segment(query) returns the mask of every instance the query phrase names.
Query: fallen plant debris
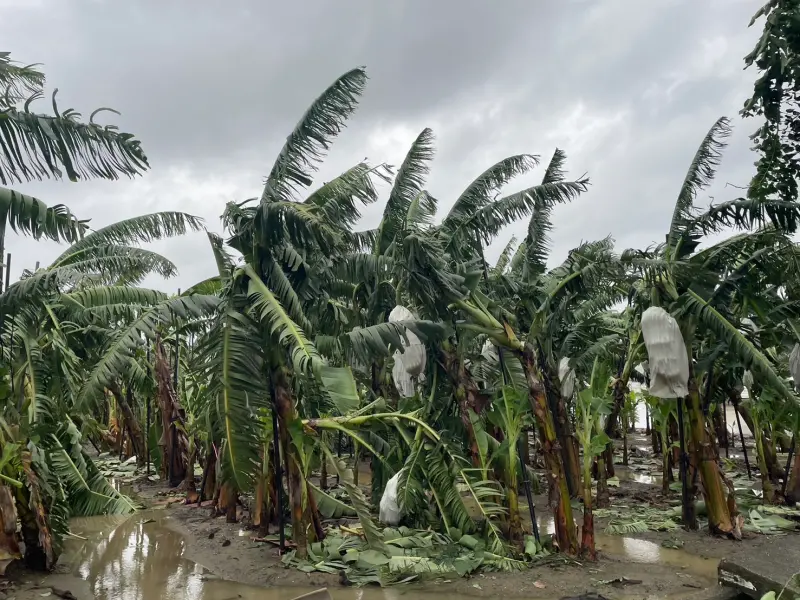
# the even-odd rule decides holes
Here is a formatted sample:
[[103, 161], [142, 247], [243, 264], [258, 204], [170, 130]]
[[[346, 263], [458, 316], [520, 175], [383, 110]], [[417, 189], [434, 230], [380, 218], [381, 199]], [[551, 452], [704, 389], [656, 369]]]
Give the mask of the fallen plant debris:
[[373, 583], [383, 586], [402, 584], [431, 576], [440, 577], [449, 574], [463, 577], [479, 571], [500, 571], [523, 570], [551, 555], [541, 544], [537, 544], [532, 536], [526, 536], [524, 556], [517, 558], [499, 555], [488, 551], [483, 541], [475, 536], [454, 531], [447, 535], [432, 531], [417, 530], [402, 526], [383, 529], [383, 548], [371, 548], [355, 528], [343, 527], [330, 529], [324, 541], [309, 544], [307, 560], [298, 558], [294, 550], [287, 552], [281, 560], [284, 564], [305, 572], [315, 571], [340, 575], [350, 585], [359, 586]]

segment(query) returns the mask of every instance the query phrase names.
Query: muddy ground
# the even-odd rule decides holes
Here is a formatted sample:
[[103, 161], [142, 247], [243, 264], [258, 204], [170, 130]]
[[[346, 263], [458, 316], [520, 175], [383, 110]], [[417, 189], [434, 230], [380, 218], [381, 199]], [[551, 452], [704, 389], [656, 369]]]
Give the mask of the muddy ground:
[[[594, 592], [610, 599], [680, 598], [693, 599], [718, 597], [716, 567], [719, 559], [754, 552], [771, 541], [769, 536], [746, 533], [742, 541], [736, 542], [712, 537], [704, 533], [676, 530], [668, 532], [645, 532], [623, 537], [598, 534], [599, 560], [594, 564], [555, 558], [543, 565], [518, 573], [486, 573], [463, 579], [433, 579], [421, 584], [426, 590], [487, 597], [523, 597], [549, 600]], [[282, 566], [277, 549], [273, 545], [253, 541], [255, 534], [247, 529], [248, 515], [243, 509], [239, 512], [240, 523], [228, 524], [223, 517], [212, 517], [210, 506], [186, 506], [162, 486], [142, 485], [136, 493], [148, 504], [164, 507], [170, 516], [168, 525], [187, 539], [184, 557], [203, 566], [220, 578], [260, 586], [337, 587], [341, 585], [338, 576], [321, 573], [304, 573]], [[612, 491], [612, 501], [628, 501], [653, 493], [653, 485], [623, 481]], [[535, 496], [534, 503], [539, 507], [537, 517], [542, 533], [546, 533], [551, 513], [546, 507], [547, 497]], [[596, 519], [596, 530], [601, 533], [606, 525], [606, 519]], [[663, 548], [661, 542], [682, 546], [681, 549]], [[796, 538], [800, 547], [800, 534]]]
[[[576, 598], [591, 592], [609, 600], [681, 599], [694, 600], [729, 597], [717, 586], [716, 569], [719, 559], [746, 556], [760, 551], [775, 540], [772, 536], [746, 532], [741, 542], [713, 537], [703, 532], [689, 532], [679, 529], [664, 532], [648, 531], [619, 536], [603, 533], [609, 519], [595, 518], [599, 562], [585, 563], [554, 556], [524, 572], [477, 574], [470, 578], [434, 579], [395, 588], [396, 594], [430, 598], [428, 592], [437, 593], [442, 600], [468, 596], [546, 599]], [[248, 529], [249, 515], [243, 507], [238, 512], [239, 523], [228, 524], [224, 517], [213, 517], [207, 502], [201, 507], [184, 505], [182, 495], [145, 480], [135, 484], [132, 492], [145, 505], [167, 516], [158, 523], [184, 536], [179, 551], [182, 557], [207, 569], [205, 577], [273, 588], [297, 588], [299, 594], [311, 588], [327, 587], [343, 591], [338, 576], [321, 573], [304, 573], [281, 564], [277, 548], [268, 543], [254, 541], [255, 533]], [[671, 492], [666, 500], [662, 497], [657, 475], [646, 469], [652, 462], [646, 453], [631, 459], [630, 469], [618, 468], [619, 485], [611, 488], [612, 504], [661, 506], [665, 511], [678, 500], [679, 492]], [[63, 566], [56, 575], [48, 577], [12, 569], [13, 590], [0, 591], [0, 599], [33, 600], [44, 596], [54, 586], [56, 591], [69, 590], [79, 599], [92, 597], [86, 584]], [[540, 531], [545, 535], [553, 525], [545, 496], [536, 495], [534, 499]], [[788, 534], [781, 541], [800, 548], [800, 534]], [[378, 591], [365, 594], [364, 598], [384, 598]], [[576, 522], [580, 525], [581, 511], [576, 510]]]

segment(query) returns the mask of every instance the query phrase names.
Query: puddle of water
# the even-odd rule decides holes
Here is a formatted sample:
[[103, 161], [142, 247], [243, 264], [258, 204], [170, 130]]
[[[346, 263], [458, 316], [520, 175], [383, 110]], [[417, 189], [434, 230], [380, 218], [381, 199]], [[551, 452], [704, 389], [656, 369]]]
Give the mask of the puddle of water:
[[638, 563], [667, 565], [694, 575], [699, 575], [712, 579], [716, 579], [717, 575], [718, 560], [700, 557], [679, 549], [665, 548], [653, 542], [629, 537], [608, 535], [596, 533], [596, 542], [598, 549], [610, 556], [621, 557], [628, 561]]
[[662, 480], [661, 475], [656, 475], [639, 472], [620, 466], [615, 465], [615, 476], [621, 481], [625, 481], [641, 483], [651, 485], [660, 485]]
[[[57, 586], [83, 592], [98, 600], [176, 600], [190, 598], [201, 600], [289, 600], [312, 590], [300, 588], [263, 588], [219, 580], [203, 567], [183, 557], [186, 547], [186, 539], [164, 525], [168, 516], [162, 511], [145, 511], [129, 517], [98, 517], [72, 520], [72, 531], [87, 539], [69, 538], [60, 562], [68, 567], [83, 582], [61, 583]], [[687, 574], [716, 578], [717, 561], [698, 557], [681, 550], [664, 548], [652, 542], [628, 537], [609, 536], [597, 532], [596, 537], [598, 548], [607, 554], [633, 563], [670, 565]], [[427, 592], [416, 586], [384, 589], [372, 588], [332, 588], [331, 592], [335, 600], [397, 600], [404, 597], [426, 600], [463, 600], [463, 594]], [[537, 519], [541, 533], [551, 533], [555, 530], [552, 517], [543, 514]]]
[[[79, 598], [78, 588], [82, 587], [97, 600], [184, 600], [189, 597], [195, 600], [289, 600], [314, 589], [310, 588], [266, 588], [235, 583], [217, 579], [200, 565], [183, 558], [186, 542], [182, 536], [165, 526], [166, 515], [161, 511], [145, 511], [129, 517], [96, 517], [72, 520], [72, 532], [88, 539], [68, 538], [60, 563], [68, 566], [76, 576], [86, 581], [82, 586], [73, 585], [61, 575], [55, 576], [51, 585], [74, 590]], [[334, 588], [330, 590], [334, 600], [398, 600], [404, 597], [426, 600], [463, 600], [463, 594], [425, 593], [418, 587], [382, 588]]]
[[[656, 564], [672, 566], [689, 574], [701, 576], [713, 579], [717, 579], [718, 560], [701, 557], [680, 549], [665, 548], [656, 543], [631, 537], [610, 535], [605, 534], [600, 531], [596, 531], [595, 536], [596, 547], [608, 556], [639, 564]], [[552, 515], [536, 516], [540, 534], [555, 534], [555, 527]]]

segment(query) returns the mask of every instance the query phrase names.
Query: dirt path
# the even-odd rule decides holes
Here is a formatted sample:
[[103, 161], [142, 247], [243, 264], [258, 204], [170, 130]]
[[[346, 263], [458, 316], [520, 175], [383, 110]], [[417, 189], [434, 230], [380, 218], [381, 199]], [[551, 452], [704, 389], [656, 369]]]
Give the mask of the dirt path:
[[[466, 579], [455, 578], [426, 581], [418, 591], [426, 590], [458, 595], [494, 597], [547, 599], [551, 600], [593, 592], [599, 593], [611, 600], [627, 598], [709, 598], [716, 587], [716, 558], [723, 555], [722, 544], [717, 555], [704, 560], [687, 552], [672, 550], [660, 551], [658, 536], [650, 536], [652, 540], [626, 538], [631, 551], [620, 556], [601, 551], [599, 562], [592, 564], [562, 561], [516, 573], [485, 573]], [[303, 573], [284, 567], [280, 562], [277, 551], [273, 546], [252, 541], [252, 532], [247, 531], [239, 524], [227, 524], [224, 517], [210, 518], [208, 507], [189, 507], [175, 502], [166, 509], [170, 517], [166, 524], [187, 539], [184, 557], [205, 567], [220, 578], [261, 586], [340, 587], [338, 576], [321, 573]], [[651, 562], [630, 562], [630, 554]], [[156, 489], [142, 491], [144, 496], [150, 496]], [[539, 518], [544, 522], [549, 518], [546, 512]], [[703, 534], [687, 534], [689, 539]], [[399, 588], [410, 591], [412, 587]]]

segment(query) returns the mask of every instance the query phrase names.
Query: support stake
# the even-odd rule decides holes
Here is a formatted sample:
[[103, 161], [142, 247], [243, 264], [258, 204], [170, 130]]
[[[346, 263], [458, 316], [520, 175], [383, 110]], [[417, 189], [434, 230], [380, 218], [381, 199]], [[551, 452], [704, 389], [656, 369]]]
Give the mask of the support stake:
[[750, 466], [745, 443], [738, 406], [738, 400], [732, 400], [733, 405], [740, 437], [742, 446], [743, 453], [749, 479], [752, 479], [751, 469]]
[[[535, 511], [535, 505], [533, 501], [530, 479], [528, 473], [527, 461], [521, 461], [521, 465], [523, 474], [523, 482], [527, 501], [529, 509], [529, 513], [532, 524], [533, 533], [537, 543], [540, 543], [540, 536]], [[529, 453], [529, 449], [527, 443], [527, 431], [521, 439], [526, 453]]]
[[689, 522], [690, 518], [688, 511], [692, 499], [690, 493], [687, 476], [688, 458], [686, 451], [683, 406], [684, 402], [684, 398], [677, 398], [677, 404], [678, 424], [679, 434], [680, 456], [679, 465], [682, 489], [682, 520], [685, 527], [692, 526]]
[[[145, 442], [146, 475], [150, 476], [150, 462], [151, 458], [150, 453], [150, 432], [152, 416], [152, 408], [150, 395], [146, 394], [146, 419]], [[146, 361], [149, 367], [150, 363], [150, 349], [148, 344], [146, 352]]]

